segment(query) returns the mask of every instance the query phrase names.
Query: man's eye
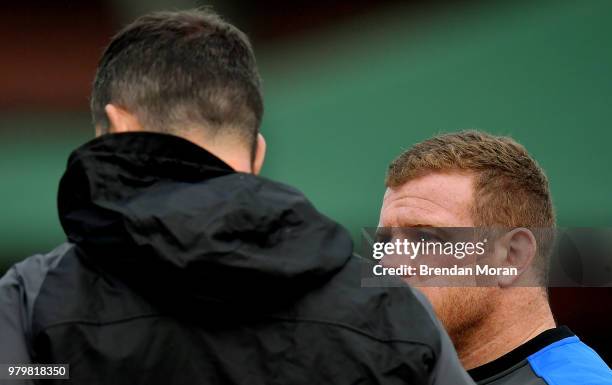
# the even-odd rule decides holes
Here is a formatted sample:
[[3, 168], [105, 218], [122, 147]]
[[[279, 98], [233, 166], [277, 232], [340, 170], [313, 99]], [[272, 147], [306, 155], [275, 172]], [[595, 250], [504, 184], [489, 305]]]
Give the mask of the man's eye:
[[441, 241], [440, 238], [433, 234], [428, 232], [422, 231], [420, 231], [419, 234], [419, 240], [422, 240], [426, 242], [439, 242]]

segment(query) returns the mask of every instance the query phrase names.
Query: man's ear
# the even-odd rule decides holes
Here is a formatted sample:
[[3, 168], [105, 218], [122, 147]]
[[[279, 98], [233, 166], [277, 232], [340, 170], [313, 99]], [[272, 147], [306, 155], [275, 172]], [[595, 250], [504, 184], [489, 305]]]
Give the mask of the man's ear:
[[142, 131], [142, 127], [136, 116], [132, 113], [122, 108], [112, 104], [107, 104], [105, 107], [105, 111], [109, 122], [109, 126], [108, 133], [120, 133], [134, 131]]
[[253, 174], [258, 175], [262, 168], [264, 161], [267, 147], [266, 142], [262, 134], [258, 133], [254, 159], [253, 164]]
[[495, 267], [508, 268], [517, 268], [518, 274], [514, 275], [501, 275], [497, 277], [499, 287], [507, 287], [513, 284], [530, 268], [537, 253], [537, 242], [532, 232], [526, 228], [516, 228], [502, 235], [495, 243]]

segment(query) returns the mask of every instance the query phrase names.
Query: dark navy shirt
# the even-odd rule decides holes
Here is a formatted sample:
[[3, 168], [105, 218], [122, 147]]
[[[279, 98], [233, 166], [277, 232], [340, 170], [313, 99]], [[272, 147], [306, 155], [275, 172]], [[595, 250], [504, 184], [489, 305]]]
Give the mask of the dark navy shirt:
[[473, 369], [468, 372], [479, 385], [489, 384], [494, 385], [508, 385], [512, 384], [531, 385], [612, 385], [612, 371], [596, 352], [585, 344], [566, 327], [562, 326], [554, 329], [548, 330], [503, 356], [482, 366]]

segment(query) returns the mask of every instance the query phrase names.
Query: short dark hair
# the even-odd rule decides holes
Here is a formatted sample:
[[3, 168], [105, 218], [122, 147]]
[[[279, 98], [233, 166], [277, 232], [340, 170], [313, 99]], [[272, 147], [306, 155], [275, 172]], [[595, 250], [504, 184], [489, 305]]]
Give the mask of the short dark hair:
[[263, 113], [263, 99], [260, 80], [252, 47], [246, 35], [211, 11], [206, 9], [151, 13], [138, 18], [115, 35], [101, 57], [95, 77], [91, 98], [91, 108], [94, 124], [100, 126], [102, 132], [107, 132], [109, 124], [104, 108], [111, 102], [135, 114], [147, 130], [179, 134], [185, 130], [203, 126], [214, 135], [222, 132], [236, 134], [252, 145], [256, 139]]

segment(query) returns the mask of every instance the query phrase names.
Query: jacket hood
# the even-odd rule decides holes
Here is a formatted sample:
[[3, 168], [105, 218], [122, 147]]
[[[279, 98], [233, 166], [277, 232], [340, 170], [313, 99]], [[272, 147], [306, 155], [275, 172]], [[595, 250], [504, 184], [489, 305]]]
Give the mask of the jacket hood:
[[100, 136], [77, 149], [69, 156], [67, 169], [60, 182], [58, 204], [60, 220], [70, 242], [76, 244], [79, 255], [93, 265], [120, 278], [144, 294], [172, 304], [181, 299], [188, 302], [271, 306], [299, 295], [327, 280], [345, 265], [352, 253], [351, 238], [342, 227], [318, 212], [300, 192], [290, 187], [254, 175], [234, 172], [228, 165], [199, 146], [179, 137], [156, 133], [124, 133]]

